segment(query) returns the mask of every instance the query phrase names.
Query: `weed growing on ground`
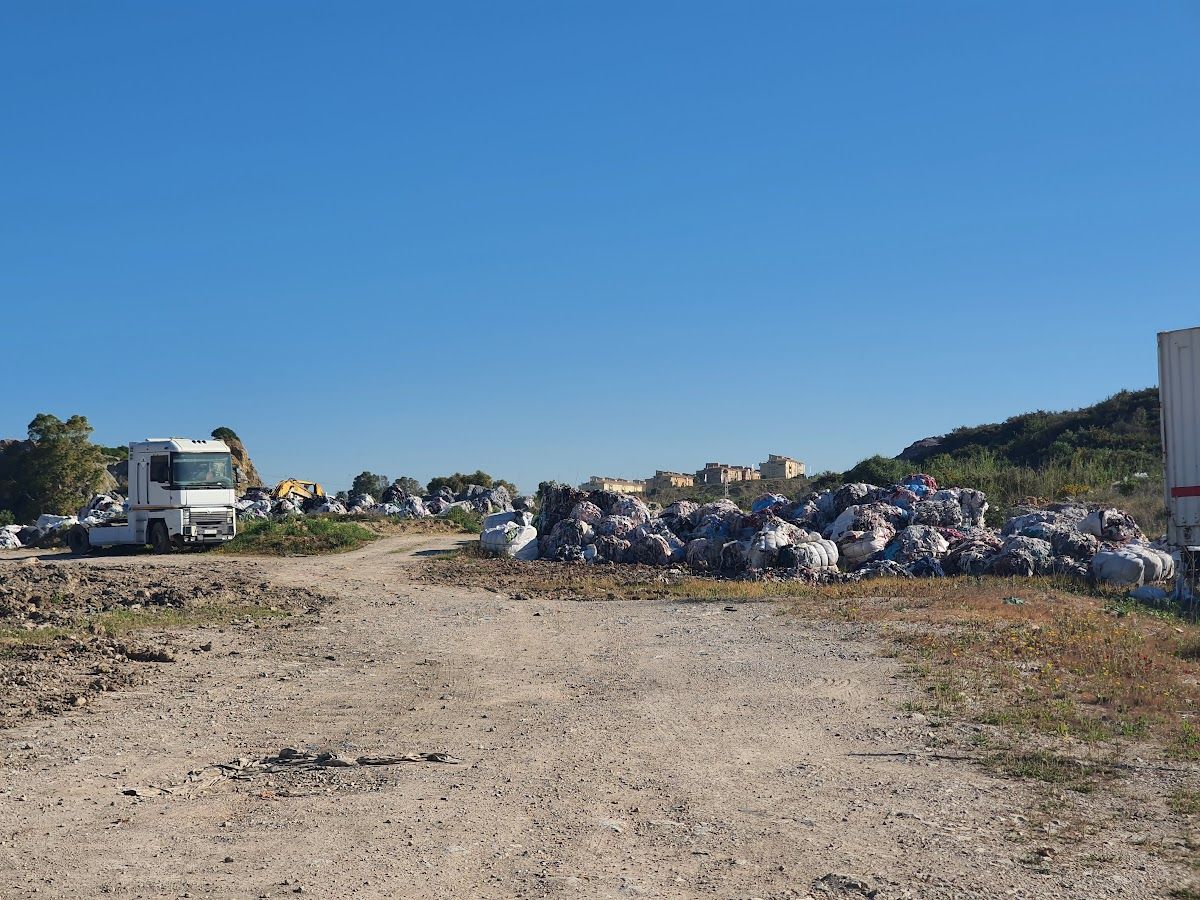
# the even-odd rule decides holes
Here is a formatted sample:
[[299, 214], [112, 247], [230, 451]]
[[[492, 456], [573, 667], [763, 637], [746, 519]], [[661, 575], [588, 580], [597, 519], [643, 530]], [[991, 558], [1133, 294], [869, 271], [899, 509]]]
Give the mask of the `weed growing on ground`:
[[244, 520], [239, 523], [239, 533], [233, 540], [221, 547], [219, 552], [280, 556], [297, 556], [357, 550], [377, 539], [379, 535], [362, 523], [329, 516], [291, 516], [280, 519], [262, 519]]
[[454, 506], [446, 513], [443, 519], [459, 527], [462, 532], [477, 534], [482, 533], [482, 517], [479, 513], [460, 506]]
[[103, 635], [117, 637], [143, 629], [164, 630], [212, 625], [222, 625], [242, 620], [265, 621], [290, 616], [296, 611], [248, 604], [210, 604], [181, 609], [172, 607], [116, 608], [80, 617], [68, 625], [46, 627], [27, 630], [8, 626], [0, 627], [0, 654], [25, 648], [45, 647], [65, 638], [85, 639], [90, 636]]
[[1099, 779], [1115, 777], [1113, 770], [1101, 764], [1083, 761], [1042, 750], [1026, 750], [1022, 751], [1003, 751], [987, 755], [981, 760], [985, 766], [1011, 777], [1039, 780], [1048, 783], [1062, 785], [1075, 792], [1088, 793], [1094, 789]]

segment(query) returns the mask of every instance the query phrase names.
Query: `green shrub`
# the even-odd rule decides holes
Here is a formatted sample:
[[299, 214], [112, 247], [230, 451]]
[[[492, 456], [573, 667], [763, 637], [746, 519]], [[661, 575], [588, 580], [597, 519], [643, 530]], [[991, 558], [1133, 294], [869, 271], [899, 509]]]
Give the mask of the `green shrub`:
[[482, 516], [477, 512], [461, 506], [455, 506], [450, 509], [444, 517], [447, 521], [454, 523], [464, 532], [478, 534], [482, 532]]
[[260, 555], [297, 556], [344, 552], [360, 549], [378, 538], [377, 534], [357, 522], [347, 521], [331, 516], [292, 516], [281, 519], [255, 519], [238, 521], [239, 534], [221, 549], [228, 552]]

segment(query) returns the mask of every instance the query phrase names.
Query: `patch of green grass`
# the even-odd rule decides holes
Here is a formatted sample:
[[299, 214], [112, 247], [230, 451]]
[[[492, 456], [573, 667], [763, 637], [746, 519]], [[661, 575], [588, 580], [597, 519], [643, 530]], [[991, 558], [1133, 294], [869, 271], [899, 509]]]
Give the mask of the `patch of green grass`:
[[31, 630], [27, 630], [8, 626], [0, 627], [0, 652], [7, 648], [27, 647], [48, 645], [61, 638], [75, 635], [76, 631], [70, 628], [55, 626]]
[[1113, 777], [1113, 770], [1099, 764], [1091, 763], [1041, 750], [1009, 751], [996, 752], [982, 759], [986, 766], [1011, 777], [1022, 779], [1031, 779], [1053, 784], [1059, 784], [1077, 792], [1088, 793], [1093, 789], [1097, 780], [1102, 777]]
[[132, 610], [124, 608], [106, 611], [90, 618], [90, 626], [111, 636], [115, 636], [141, 629], [170, 629], [225, 624], [237, 620], [251, 619], [255, 621], [265, 621], [289, 616], [294, 611], [253, 605], [215, 604], [182, 609], [174, 608], [161, 608]]
[[456, 525], [464, 532], [478, 534], [482, 532], [482, 516], [475, 511], [456, 506], [451, 508], [443, 517], [443, 519]]
[[1178, 789], [1166, 798], [1170, 809], [1178, 815], [1200, 815], [1200, 785], [1193, 784]]
[[279, 556], [300, 556], [344, 552], [360, 549], [377, 539], [379, 535], [362, 524], [330, 516], [293, 516], [281, 519], [258, 519], [239, 522], [239, 533], [235, 539], [221, 547], [218, 552]]
[[1192, 886], [1182, 886], [1171, 889], [1167, 895], [1174, 900], [1200, 900], [1200, 889]]
[[1182, 722], [1179, 727], [1174, 740], [1168, 748], [1172, 755], [1185, 759], [1194, 760], [1200, 760], [1200, 728], [1189, 722]]

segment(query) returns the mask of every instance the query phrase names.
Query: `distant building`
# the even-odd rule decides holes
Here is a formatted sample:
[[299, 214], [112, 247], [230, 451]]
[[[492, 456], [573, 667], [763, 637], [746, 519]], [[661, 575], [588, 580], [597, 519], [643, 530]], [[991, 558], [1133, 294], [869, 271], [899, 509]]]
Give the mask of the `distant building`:
[[654, 476], [646, 480], [645, 484], [647, 493], [656, 493], [664, 490], [693, 487], [695, 482], [694, 475], [662, 470], [657, 470]]
[[801, 461], [785, 456], [770, 453], [768, 460], [760, 464], [760, 471], [762, 479], [792, 479], [805, 474], [805, 464]]
[[633, 480], [592, 475], [588, 481], [580, 485], [580, 489], [586, 491], [593, 491], [597, 490], [628, 494], [640, 494], [646, 491], [646, 481]]
[[710, 462], [705, 464], [704, 468], [696, 473], [693, 484], [700, 485], [718, 485], [728, 483], [758, 480], [762, 477], [758, 470], [747, 466], [737, 466], [716, 462]]

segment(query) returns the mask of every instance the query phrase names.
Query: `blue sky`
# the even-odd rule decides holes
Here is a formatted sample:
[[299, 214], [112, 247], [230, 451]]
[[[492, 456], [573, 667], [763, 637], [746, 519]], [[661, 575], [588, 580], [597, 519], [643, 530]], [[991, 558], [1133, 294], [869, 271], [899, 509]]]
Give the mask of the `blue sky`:
[[1154, 332], [1200, 324], [1200, 6], [1188, 3], [960, 3], [281, 3], [11, 3], [0, 16], [0, 332], [6, 387], [0, 394], [0, 435], [20, 436], [35, 412], [86, 413], [106, 444], [162, 434], [202, 436], [218, 424], [238, 430], [267, 478], [296, 474], [344, 487], [360, 469], [420, 477], [481, 467], [530, 489], [544, 478], [577, 481], [592, 473], [644, 476], [657, 468], [692, 470], [710, 459], [755, 464], [772, 451], [805, 458], [812, 470], [843, 468], [872, 453], [894, 454], [913, 439], [1038, 408], [1071, 408], [1156, 381]]

